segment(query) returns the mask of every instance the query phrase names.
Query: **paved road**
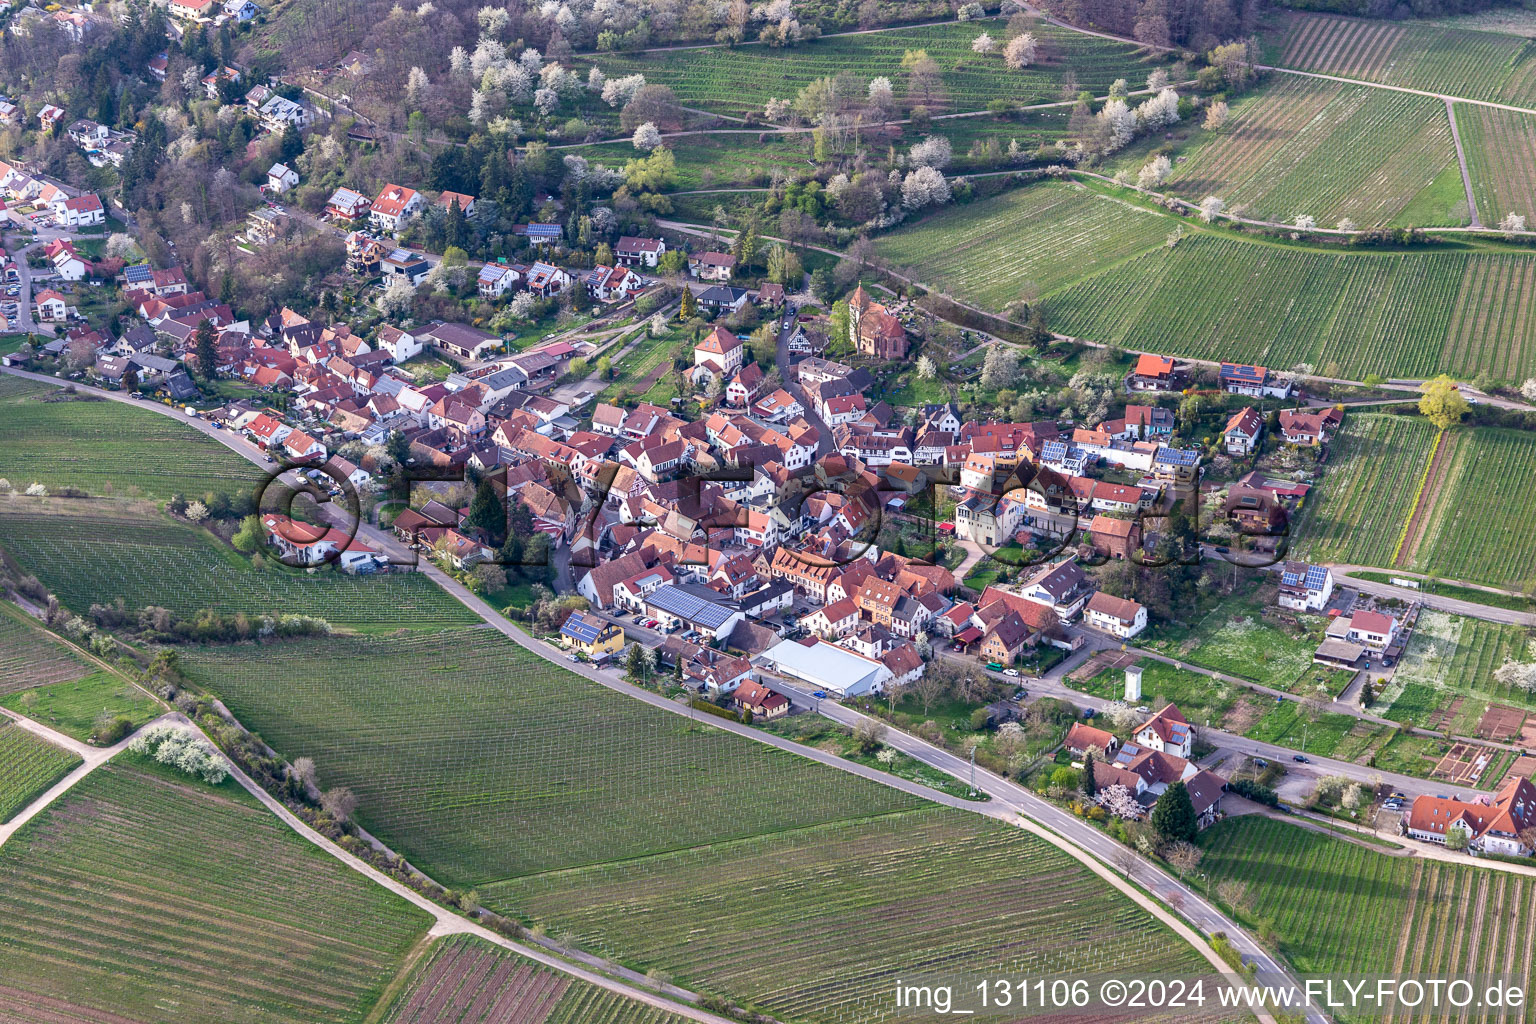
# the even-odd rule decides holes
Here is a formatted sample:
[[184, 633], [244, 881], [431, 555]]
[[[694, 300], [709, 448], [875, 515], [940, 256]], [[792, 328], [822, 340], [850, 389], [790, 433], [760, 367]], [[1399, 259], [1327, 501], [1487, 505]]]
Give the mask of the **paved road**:
[[1346, 574], [1358, 572], [1376, 572], [1415, 578], [1420, 574], [1384, 568], [1349, 564], [1332, 564], [1331, 568], [1341, 584], [1370, 595], [1420, 603], [1426, 607], [1493, 622], [1536, 627], [1536, 613], [1500, 608], [1379, 582], [1360, 579]]

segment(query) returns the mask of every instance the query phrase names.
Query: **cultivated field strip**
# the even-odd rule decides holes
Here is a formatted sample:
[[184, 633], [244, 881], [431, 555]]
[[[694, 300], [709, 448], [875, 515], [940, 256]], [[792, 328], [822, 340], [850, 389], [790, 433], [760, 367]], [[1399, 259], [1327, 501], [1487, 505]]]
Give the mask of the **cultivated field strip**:
[[99, 769], [12, 838], [0, 854], [1, 986], [119, 1013], [133, 1019], [236, 1024], [273, 1021], [338, 1022], [360, 1021], [430, 922], [429, 917], [298, 838], [228, 781], [220, 790], [171, 778], [168, 769], [151, 770], [115, 762]]
[[79, 757], [39, 737], [7, 719], [0, 719], [0, 823], [8, 821], [56, 782], [81, 762]]
[[436, 942], [429, 957], [414, 968], [408, 982], [381, 1020], [382, 1024], [684, 1024], [685, 1018], [556, 972], [516, 954], [471, 937], [456, 937]]
[[0, 475], [19, 491], [39, 482], [52, 489], [70, 485], [94, 493], [165, 498], [177, 492], [195, 498], [210, 492], [238, 493], [254, 491], [263, 475], [252, 464], [217, 441], [159, 413], [111, 401], [44, 402], [37, 398], [59, 388], [0, 374]]
[[85, 660], [41, 630], [10, 614], [0, 611], [0, 694], [52, 683], [82, 678], [93, 669]]
[[1417, 620], [1413, 636], [1394, 676], [1394, 684], [1418, 684], [1429, 687], [1447, 698], [1453, 694], [1469, 694], [1519, 707], [1536, 707], [1536, 695], [1498, 682], [1493, 674], [1507, 660], [1532, 661], [1528, 645], [1532, 632], [1521, 626], [1463, 617], [1426, 609]]
[[[999, 52], [984, 56], [970, 51], [971, 41], [985, 29], [1001, 41], [1001, 23], [944, 25], [820, 39], [783, 50], [759, 46], [695, 49], [643, 54], [601, 54], [595, 61], [611, 78], [641, 72], [649, 83], [670, 85], [682, 104], [728, 113], [760, 112], [769, 98], [791, 99], [812, 80], [846, 71], [865, 81], [880, 75], [891, 79], [903, 106], [924, 105], [931, 111], [982, 111], [996, 98], [1023, 104], [1055, 101], [1067, 74], [1072, 74], [1077, 88], [1102, 96], [1114, 80], [1123, 77], [1140, 89], [1151, 69], [1166, 62], [1161, 56], [1148, 56], [1136, 45], [1089, 36], [1038, 22], [1032, 29], [1041, 45], [1039, 60], [1020, 72], [1007, 70]], [[901, 62], [906, 51], [924, 49], [940, 68], [940, 86], [930, 94], [911, 92]]]
[[[1242, 917], [1269, 919], [1280, 938], [1281, 951], [1300, 973], [1394, 974], [1421, 978], [1479, 974], [1510, 974], [1517, 984], [1529, 984], [1536, 922], [1536, 880], [1449, 863], [1388, 856], [1350, 843], [1267, 819], [1246, 816], [1222, 823], [1202, 837], [1207, 852], [1202, 867], [1214, 882], [1231, 878], [1247, 883], [1247, 907]], [[1524, 1020], [1525, 1009], [1490, 1010], [1484, 1020], [1513, 1023]], [[1341, 1020], [1365, 1019], [1343, 1014]]]
[[1412, 506], [1419, 482], [1435, 436], [1434, 427], [1423, 419], [1359, 413], [1349, 416], [1333, 444], [1326, 474], [1312, 495], [1293, 530], [1299, 553], [1314, 561], [1376, 565], [1389, 565]]
[[1363, 226], [1385, 225], [1455, 157], [1444, 105], [1430, 98], [1293, 77], [1281, 77], [1239, 108], [1238, 116], [1221, 133], [1208, 137], [1192, 159], [1179, 165], [1170, 182], [1176, 190], [1196, 200], [1214, 194], [1247, 217], [1288, 222], [1305, 213], [1330, 226], [1344, 216]]
[[489, 905], [546, 925], [552, 932], [572, 932], [582, 947], [622, 956], [628, 963], [671, 970], [681, 983], [746, 997], [782, 1020], [851, 1023], [890, 1019], [889, 986], [895, 977], [925, 972], [1071, 973], [1076, 970], [1201, 973], [1192, 953], [1119, 895], [1106, 893], [1096, 878], [1059, 850], [1007, 825], [954, 810], [931, 808], [866, 822], [833, 824], [732, 842], [703, 845], [664, 855], [522, 878], [480, 889]]
[[1011, 191], [992, 201], [953, 208], [881, 237], [876, 246], [881, 257], [896, 266], [913, 268], [915, 274], [963, 283], [967, 298], [993, 309], [1019, 298], [1025, 289], [1045, 295], [1082, 275], [1105, 269], [1119, 261], [1162, 244], [1171, 227], [1165, 218], [1144, 209], [1104, 199], [1071, 184], [1049, 183], [1042, 187]]
[[688, 730], [688, 719], [658, 711], [558, 668], [490, 630], [464, 630], [399, 638], [341, 637], [250, 647], [211, 648], [183, 655], [195, 680], [223, 698], [238, 717], [286, 757], [313, 756], [325, 786], [348, 785], [360, 796], [363, 823], [444, 884], [465, 887], [521, 875], [661, 853], [685, 847], [911, 808], [919, 799], [715, 729]]
[[1536, 437], [1522, 431], [1482, 428], [1460, 438], [1444, 485], [1438, 489], [1434, 513], [1415, 553], [1413, 568], [1445, 577], [1503, 586], [1521, 586], [1536, 579], [1536, 542], [1532, 539], [1531, 525], [1536, 508], [1530, 484], [1536, 466]]
[[1468, 162], [1468, 168], [1481, 219], [1490, 226], [1497, 225], [1507, 214], [1516, 213], [1526, 216], [1528, 224], [1536, 224], [1536, 116], [1476, 106], [1460, 105], [1455, 112]]
[[1286, 16], [1278, 36], [1278, 66], [1351, 78], [1477, 100], [1536, 107], [1536, 51], [1527, 39], [1517, 36], [1420, 23], [1395, 24], [1336, 16], [1292, 13]]
[[205, 608], [254, 616], [295, 612], [323, 617], [335, 624], [429, 628], [469, 624], [476, 617], [425, 577], [410, 572], [359, 578], [324, 566], [312, 575], [278, 566], [275, 560], [260, 572], [249, 561], [197, 530], [160, 516], [130, 518], [110, 502], [73, 502], [62, 512], [30, 513], [23, 498], [0, 506], [0, 544], [29, 571], [35, 573], [69, 608], [84, 614], [93, 603], [109, 604], [121, 597], [130, 610], [156, 604], [188, 617]]

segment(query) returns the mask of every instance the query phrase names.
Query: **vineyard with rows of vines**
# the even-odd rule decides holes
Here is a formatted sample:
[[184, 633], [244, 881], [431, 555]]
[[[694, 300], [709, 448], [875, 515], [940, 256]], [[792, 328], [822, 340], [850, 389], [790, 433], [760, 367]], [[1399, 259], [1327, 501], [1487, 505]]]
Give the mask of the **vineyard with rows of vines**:
[[6, 822], [81, 762], [77, 756], [37, 736], [7, 719], [0, 719], [0, 823]]
[[87, 777], [0, 847], [0, 917], [6, 921], [0, 983], [7, 1011], [27, 1020], [174, 1020], [188, 1024], [251, 1024], [274, 1021], [361, 1022], [431, 922], [427, 915], [298, 837], [229, 779], [214, 789], [149, 762], [113, 760]]
[[1443, 104], [1431, 98], [1290, 76], [1276, 76], [1266, 87], [1236, 105], [1230, 122], [1218, 133], [1206, 133], [1190, 158], [1177, 164], [1168, 185], [1195, 202], [1208, 195], [1218, 196], [1242, 216], [1289, 223], [1306, 213], [1328, 228], [1346, 216], [1360, 226], [1386, 225], [1456, 157]]
[[1512, 212], [1526, 217], [1528, 226], [1536, 225], [1536, 114], [1527, 114], [1471, 105], [1458, 105], [1456, 111], [1459, 129], [1468, 160], [1468, 169], [1481, 219], [1486, 225], [1495, 226]]
[[1531, 526], [1536, 509], [1530, 486], [1531, 467], [1536, 466], [1536, 437], [1525, 431], [1479, 428], [1459, 433], [1451, 463], [1436, 482], [1434, 502], [1411, 568], [1444, 577], [1519, 589], [1536, 579], [1536, 543], [1532, 543]]

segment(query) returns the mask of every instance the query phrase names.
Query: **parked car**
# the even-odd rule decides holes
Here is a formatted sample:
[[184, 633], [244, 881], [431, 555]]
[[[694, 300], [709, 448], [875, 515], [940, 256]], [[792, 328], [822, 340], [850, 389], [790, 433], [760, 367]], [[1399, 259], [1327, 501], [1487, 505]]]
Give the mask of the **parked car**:
[[1002, 671], [1005, 676], [1017, 678], [1021, 676], [1021, 674], [1017, 669], [1007, 668]]
[[1300, 754], [1293, 755], [1293, 761], [1300, 763], [1310, 763], [1309, 759], [1304, 755]]
[[987, 670], [995, 672], [1001, 671], [1004, 667], [1001, 663], [995, 662], [990, 662], [985, 665]]
[[812, 696], [817, 699], [827, 699], [827, 694], [825, 691], [817, 690], [812, 693]]

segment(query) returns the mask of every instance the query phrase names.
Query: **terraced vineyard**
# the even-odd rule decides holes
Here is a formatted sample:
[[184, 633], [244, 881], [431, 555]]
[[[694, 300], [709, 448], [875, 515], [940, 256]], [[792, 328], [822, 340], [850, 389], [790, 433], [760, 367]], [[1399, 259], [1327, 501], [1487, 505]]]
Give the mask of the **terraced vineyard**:
[[[1229, 878], [1247, 884], [1246, 898], [1236, 914], [1246, 924], [1268, 921], [1278, 935], [1281, 953], [1303, 974], [1391, 975], [1422, 978], [1467, 975], [1509, 975], [1515, 984], [1528, 985], [1536, 949], [1536, 878], [1433, 860], [1387, 856], [1348, 842], [1261, 817], [1247, 816], [1227, 820], [1201, 834], [1206, 853], [1200, 868], [1208, 873], [1211, 886]], [[1525, 1019], [1524, 1008], [1501, 1011], [1491, 1007], [1479, 1020], [1514, 1023]], [[1339, 1020], [1370, 1019], [1340, 1014]]]
[[1452, 434], [1455, 446], [1449, 467], [1441, 473], [1437, 487], [1432, 483], [1433, 506], [1421, 540], [1416, 547], [1411, 567], [1445, 577], [1502, 586], [1519, 586], [1536, 579], [1536, 546], [1531, 543], [1529, 526], [1536, 511], [1536, 501], [1529, 486], [1532, 469], [1536, 464], [1536, 437], [1524, 431], [1482, 428]]
[[1268, 34], [1276, 65], [1461, 97], [1536, 107], [1536, 54], [1523, 37], [1422, 23], [1383, 22], [1325, 15], [1291, 13], [1284, 16]]
[[438, 940], [429, 956], [414, 968], [408, 981], [382, 1018], [383, 1024], [685, 1024], [685, 1018], [564, 975], [485, 941], [467, 936]]
[[1348, 416], [1335, 441], [1325, 475], [1292, 531], [1300, 555], [1315, 561], [1389, 566], [1412, 507], [1436, 429], [1424, 419], [1358, 413]]
[[[980, 111], [996, 98], [1023, 104], [1056, 101], [1066, 72], [1071, 71], [1078, 89], [1103, 95], [1114, 80], [1123, 77], [1140, 88], [1152, 68], [1166, 64], [1165, 57], [1148, 57], [1135, 46], [1037, 23], [1032, 29], [1041, 44], [1041, 58], [1023, 71], [1006, 70], [999, 52], [985, 56], [970, 51], [971, 42], [983, 29], [1000, 38], [1001, 22], [944, 25], [820, 39], [785, 50], [758, 46], [700, 48], [638, 54], [600, 54], [595, 61], [610, 78], [641, 72], [649, 83], [669, 85], [685, 105], [733, 114], [760, 113], [770, 97], [791, 99], [811, 80], [849, 70], [863, 82], [875, 76], [889, 76], [904, 101], [927, 106], [932, 111]], [[908, 95], [901, 62], [906, 50], [924, 49], [940, 66], [941, 86], [930, 95]]]
[[280, 567], [274, 559], [260, 572], [244, 557], [220, 545], [201, 531], [154, 513], [125, 518], [129, 513], [114, 502], [72, 501], [58, 511], [34, 512], [25, 498], [0, 499], [0, 544], [72, 609], [84, 613], [92, 603], [108, 604], [120, 596], [132, 610], [154, 604], [188, 616], [204, 608], [255, 615], [298, 613], [321, 616], [338, 625], [434, 628], [477, 621], [473, 615], [429, 580], [412, 572], [360, 578], [327, 567], [311, 574]]
[[[1041, 186], [1011, 191], [994, 200], [955, 207], [883, 236], [876, 243], [879, 256], [893, 266], [911, 268], [919, 278], [961, 282], [967, 299], [997, 309], [1020, 297], [1025, 284], [1044, 295], [1082, 276], [1108, 268], [1122, 260], [1161, 244], [1171, 227], [1166, 218], [1142, 208], [1110, 200], [1071, 183], [1047, 183]], [[1028, 226], [1028, 245], [1016, 245], [1023, 226]]]
[[114, 762], [99, 768], [0, 849], [0, 915], [6, 922], [0, 966], [0, 997], [11, 1015], [28, 1020], [171, 1020], [196, 1024], [362, 1021], [431, 918], [294, 835], [228, 780], [218, 790], [173, 778], [169, 769]]
[[944, 808], [930, 808], [857, 823], [840, 823], [729, 842], [703, 844], [668, 854], [502, 882], [480, 889], [489, 903], [575, 935], [582, 947], [622, 955], [633, 965], [671, 969], [680, 983], [748, 997], [775, 1017], [785, 1021], [870, 1022], [894, 1019], [888, 991], [894, 977], [907, 973], [1065, 973], [1092, 959], [1094, 970], [1193, 973], [1201, 971], [1191, 953], [1119, 894], [1106, 894], [1095, 876], [1055, 847], [1000, 822]]
[[1364, 226], [1387, 224], [1455, 158], [1444, 104], [1430, 98], [1292, 76], [1276, 76], [1267, 86], [1238, 105], [1228, 126], [1218, 134], [1205, 133], [1192, 156], [1176, 165], [1169, 187], [1193, 200], [1216, 194], [1244, 216], [1290, 223], [1301, 213], [1314, 216], [1320, 225], [1331, 226], [1345, 216]]
[[9, 720], [0, 720], [0, 823], [6, 822], [81, 762], [77, 756], [37, 736]]
[[1471, 105], [1458, 105], [1457, 111], [1458, 126], [1467, 155], [1469, 173], [1482, 222], [1495, 227], [1509, 212], [1527, 216], [1528, 224], [1536, 224], [1536, 128], [1536, 116]]
[[362, 822], [444, 884], [463, 887], [526, 874], [662, 853], [684, 847], [910, 808], [919, 801], [886, 787], [849, 778], [809, 761], [713, 729], [689, 732], [687, 719], [659, 712], [560, 669], [489, 630], [471, 630], [397, 638], [340, 637], [285, 643], [280, 650], [285, 671], [275, 679], [265, 647], [208, 649], [183, 656], [196, 680], [224, 698], [237, 716], [287, 757], [313, 756], [326, 785], [347, 785], [360, 795]]
[[56, 387], [0, 374], [0, 475], [20, 491], [37, 482], [51, 488], [74, 486], [93, 493], [166, 499], [176, 492], [195, 497], [211, 492], [231, 493], [256, 488], [262, 475], [253, 465], [218, 442], [161, 414], [111, 401], [43, 402], [38, 397], [60, 390]]
[[25, 621], [18, 612], [8, 607], [0, 609], [0, 694], [51, 683], [80, 678], [92, 670], [82, 658], [38, 627]]

